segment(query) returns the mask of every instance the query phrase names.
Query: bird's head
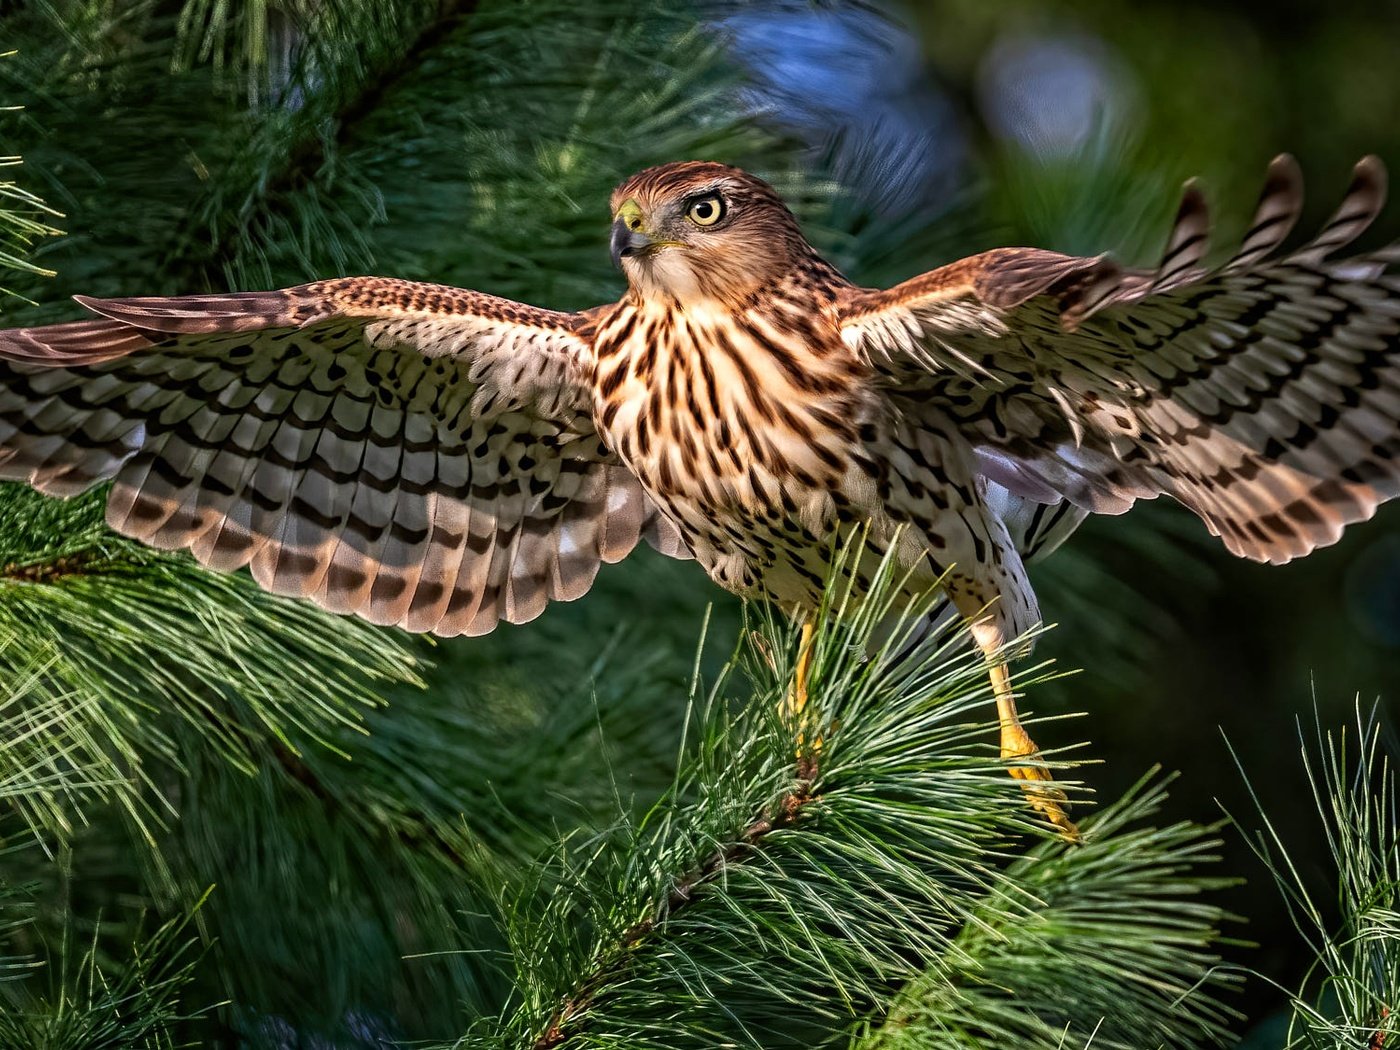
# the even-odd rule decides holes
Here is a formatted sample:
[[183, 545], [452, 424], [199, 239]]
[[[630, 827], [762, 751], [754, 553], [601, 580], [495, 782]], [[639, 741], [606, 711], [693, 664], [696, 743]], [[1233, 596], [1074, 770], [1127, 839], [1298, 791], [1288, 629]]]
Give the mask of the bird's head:
[[737, 300], [782, 277], [811, 252], [796, 220], [770, 185], [740, 169], [712, 162], [677, 162], [647, 169], [624, 181], [612, 194], [611, 255], [635, 292], [646, 297], [663, 296], [683, 303], [704, 300]]

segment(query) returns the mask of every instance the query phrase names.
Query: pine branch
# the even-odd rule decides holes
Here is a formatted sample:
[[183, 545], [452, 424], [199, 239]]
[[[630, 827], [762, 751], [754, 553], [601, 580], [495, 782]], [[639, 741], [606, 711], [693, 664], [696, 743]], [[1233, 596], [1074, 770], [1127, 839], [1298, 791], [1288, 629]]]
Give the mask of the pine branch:
[[1205, 876], [1200, 870], [1218, 860], [1213, 830], [1183, 823], [1162, 827], [1146, 825], [1165, 801], [1167, 781], [1152, 773], [1086, 823], [1088, 839], [1080, 849], [1034, 848], [1006, 868], [1006, 898], [965, 924], [948, 957], [900, 990], [885, 1015], [853, 1044], [853, 1050], [978, 1050], [986, 1046], [1014, 1046], [1031, 1050], [1063, 1050], [1074, 1038], [1097, 1050], [1218, 1045], [1238, 1015], [1202, 993], [1206, 986], [1222, 988], [1234, 982], [1217, 971], [1213, 944], [1223, 914], [1205, 896], [1239, 880]]
[[1395, 1007], [1400, 1001], [1400, 798], [1393, 762], [1382, 743], [1382, 729], [1375, 709], [1367, 717], [1358, 706], [1355, 740], [1316, 727], [1312, 742], [1304, 742], [1302, 760], [1334, 867], [1326, 894], [1335, 896], [1339, 920], [1331, 923], [1310, 878], [1292, 863], [1293, 852], [1270, 819], [1244, 768], [1240, 767], [1263, 824], [1247, 837], [1287, 904], [1295, 927], [1315, 959], [1303, 988], [1287, 989], [1291, 1011], [1285, 1050], [1307, 1047], [1388, 1047], [1400, 1033]]
[[697, 899], [697, 891], [725, 875], [733, 866], [744, 861], [773, 832], [796, 827], [805, 806], [812, 801], [811, 783], [818, 771], [816, 764], [804, 760], [799, 767], [796, 786], [779, 799], [774, 809], [763, 813], [742, 829], [731, 843], [717, 849], [693, 868], [675, 878], [667, 895], [652, 914], [624, 930], [616, 943], [595, 961], [595, 967], [583, 976], [578, 986], [551, 1016], [545, 1030], [533, 1043], [533, 1050], [552, 1050], [578, 1032], [573, 1019], [586, 1014], [595, 996], [624, 976], [627, 953], [635, 949], [652, 933]]
[[[178, 738], [184, 730], [246, 772], [254, 768], [264, 740], [293, 753], [318, 743], [324, 746], [346, 725], [359, 727], [364, 709], [378, 702], [375, 690], [387, 683], [416, 681], [415, 659], [407, 649], [377, 632], [262, 593], [247, 577], [207, 574], [186, 558], [158, 554], [105, 531], [100, 498], [67, 504], [50, 501], [17, 485], [0, 486], [0, 640], [0, 669], [14, 681], [30, 681], [24, 702], [12, 702], [5, 716], [9, 733], [54, 711], [51, 754], [27, 753], [26, 761], [41, 763], [47, 787], [25, 812], [35, 831], [65, 835], [84, 820], [80, 798], [92, 793], [116, 800], [148, 844], [167, 807], [154, 770], [180, 768], [188, 759]], [[288, 674], [288, 662], [301, 664], [300, 674]], [[68, 780], [85, 790], [66, 790]]]
[[390, 90], [407, 78], [418, 73], [424, 63], [429, 60], [431, 51], [458, 30], [478, 7], [478, 0], [436, 0], [436, 13], [424, 22], [417, 35], [397, 61], [386, 63], [380, 71], [369, 78], [358, 93], [341, 112], [336, 122], [336, 142], [343, 147], [362, 122], [378, 112]]
[[[386, 47], [383, 39], [377, 36], [363, 42], [377, 68], [360, 69], [361, 57], [358, 53], [327, 54], [325, 47], [317, 47], [318, 23], [328, 19], [355, 24], [354, 14], [366, 10], [352, 1], [347, 12], [337, 12], [334, 7], [318, 9], [310, 24], [293, 29], [292, 51], [306, 53], [297, 62], [297, 81], [283, 90], [284, 96], [309, 92], [306, 114], [296, 118], [291, 146], [287, 148], [279, 171], [261, 179], [254, 195], [243, 206], [266, 224], [288, 219], [293, 197], [314, 183], [350, 140], [362, 122], [374, 115], [394, 86], [418, 71], [434, 48], [442, 46], [444, 39], [459, 30], [477, 6], [477, 0], [435, 0], [431, 3], [415, 3], [397, 16], [411, 24], [414, 7], [422, 7], [424, 16], [402, 45]], [[237, 239], [223, 238], [217, 250], [204, 264], [207, 271], [231, 273], [238, 269], [238, 254], [245, 246]], [[348, 75], [325, 69], [326, 62], [339, 58], [353, 69]], [[328, 79], [338, 90], [316, 89], [315, 79]], [[324, 131], [327, 121], [335, 128], [330, 136]]]
[[0, 568], [0, 578], [20, 583], [49, 584], [68, 577], [86, 575], [100, 562], [95, 551], [85, 550], [71, 554], [34, 562], [25, 563], [11, 562]]
[[[0, 269], [31, 277], [52, 277], [54, 272], [33, 262], [30, 255], [38, 241], [62, 235], [48, 220], [62, 217], [36, 194], [24, 188], [16, 180], [0, 180]], [[0, 168], [17, 168], [24, 162], [19, 156], [0, 157]], [[10, 106], [8, 110], [12, 121], [22, 110], [21, 106]], [[0, 55], [0, 63], [12, 59], [13, 51]], [[18, 294], [0, 287], [0, 293], [8, 295]]]
[[[1017, 862], [1018, 844], [1034, 827], [1020, 791], [984, 742], [994, 735], [967, 717], [988, 699], [984, 665], [959, 635], [907, 659], [898, 656], [920, 613], [882, 645], [871, 634], [898, 606], [880, 597], [856, 612], [837, 593], [817, 635], [811, 676], [810, 723], [787, 725], [772, 713], [791, 680], [792, 635], [773, 623], [745, 664], [756, 689], [743, 708], [722, 701], [726, 677], [697, 706], [693, 738], [672, 791], [640, 821], [593, 839], [567, 839], [550, 874], [508, 893], [501, 904], [513, 947], [518, 1005], [462, 1040], [458, 1047], [661, 1046], [804, 1046], [831, 1043], [868, 1015], [881, 1016], [894, 995], [912, 1004], [923, 970], [942, 979], [961, 968], [969, 977], [961, 1005], [968, 1023], [996, 1032], [1004, 1009], [999, 991], [975, 980], [977, 943], [1032, 965], [1018, 1009], [1049, 1031], [1058, 1020], [1078, 1027], [1094, 1008], [1110, 1033], [1152, 1018], [1150, 1030], [1207, 1037], [1221, 1030], [1221, 1015], [1207, 989], [1217, 909], [1182, 899], [1218, 884], [1193, 869], [1210, 857], [1207, 831], [1187, 825], [1137, 832], [1123, 826], [1148, 816], [1162, 794], [1155, 788], [1085, 822], [1091, 844], [1076, 851], [1053, 839]], [[1115, 975], [1095, 960], [1106, 951], [1095, 931], [1123, 911], [1139, 916], [1112, 929]], [[1102, 984], [1098, 997], [1082, 1001], [1065, 974], [1092, 969]], [[1066, 914], [1083, 916], [1068, 927], [1035, 904], [1053, 889], [1063, 896]], [[794, 768], [801, 740], [809, 740], [820, 730], [820, 762]], [[1099, 892], [1089, 887], [1090, 875], [1110, 881]]]
[[[137, 938], [119, 974], [105, 972], [97, 944], [89, 944], [71, 969], [66, 955], [42, 975], [31, 975], [29, 980], [0, 985], [0, 1046], [12, 1049], [42, 1047], [46, 1050], [90, 1050], [95, 1047], [146, 1047], [174, 1050], [176, 1036], [179, 1026], [200, 1017], [208, 1008], [192, 1009], [184, 1000], [202, 956], [196, 940], [185, 933], [192, 915], [168, 922], [151, 934]], [[63, 947], [77, 954], [69, 932]], [[37, 987], [47, 977], [47, 989]]]
[[[21, 274], [40, 277], [52, 277], [54, 272], [32, 262], [28, 257], [37, 242], [45, 238], [60, 236], [62, 232], [53, 226], [48, 220], [62, 217], [59, 213], [47, 205], [37, 196], [12, 180], [2, 180], [0, 184], [0, 268]], [[19, 157], [0, 157], [0, 167], [14, 167], [23, 163]], [[6, 294], [16, 294], [3, 287], [0, 291]], [[0, 61], [8, 56], [0, 55]]]

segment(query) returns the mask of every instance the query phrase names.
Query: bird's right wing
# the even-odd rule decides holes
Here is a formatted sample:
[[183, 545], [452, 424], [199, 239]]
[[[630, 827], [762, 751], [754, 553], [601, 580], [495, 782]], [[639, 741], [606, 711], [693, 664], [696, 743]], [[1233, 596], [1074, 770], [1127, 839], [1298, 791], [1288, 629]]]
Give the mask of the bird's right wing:
[[111, 527], [160, 548], [187, 548], [207, 567], [228, 571], [248, 565], [262, 587], [381, 623], [446, 635], [488, 632], [500, 619], [520, 623], [540, 614], [548, 601], [578, 598], [589, 588], [601, 563], [622, 559], [645, 533], [664, 553], [686, 557], [678, 537], [593, 429], [587, 385], [588, 327], [583, 316], [542, 310], [464, 289], [374, 278], [346, 278], [276, 291], [204, 296], [82, 301], [98, 318], [43, 327], [0, 331], [0, 475], [64, 497], [111, 479], [106, 516]]

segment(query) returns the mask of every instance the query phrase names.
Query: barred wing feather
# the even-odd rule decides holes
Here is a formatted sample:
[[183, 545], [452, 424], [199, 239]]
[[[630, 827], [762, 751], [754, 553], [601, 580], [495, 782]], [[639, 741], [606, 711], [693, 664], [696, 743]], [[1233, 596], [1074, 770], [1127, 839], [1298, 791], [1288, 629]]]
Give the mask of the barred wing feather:
[[349, 278], [275, 292], [84, 302], [99, 319], [0, 333], [0, 477], [23, 481], [47, 493], [67, 497], [110, 478], [107, 518], [112, 528], [163, 549], [188, 548], [203, 565], [228, 572], [248, 565], [262, 587], [381, 623], [445, 635], [485, 633], [499, 621], [524, 622], [540, 614], [548, 601], [578, 598], [589, 588], [601, 563], [622, 559], [644, 534], [673, 556], [685, 555], [632, 476], [602, 445], [591, 423], [580, 368], [587, 347], [579, 315], [554, 313], [463, 290], [372, 278]]
[[1189, 184], [1161, 262], [1154, 270], [1127, 270], [1106, 257], [1077, 258], [1035, 249], [1000, 249], [936, 270], [887, 291], [855, 291], [843, 305], [846, 344], [884, 374], [905, 401], [950, 415], [973, 442], [992, 479], [1024, 497], [1047, 502], [1062, 498], [1087, 511], [1119, 514], [1139, 499], [1168, 493], [1197, 513], [1234, 554], [1280, 563], [1337, 540], [1346, 525], [1369, 517], [1400, 490], [1400, 245], [1336, 261], [1331, 256], [1368, 227], [1385, 201], [1385, 171], [1376, 158], [1362, 160], [1340, 208], [1315, 239], [1293, 253], [1276, 255], [1301, 210], [1301, 175], [1290, 157], [1273, 162], [1253, 223], [1235, 257], [1217, 269], [1204, 266], [1209, 224], [1203, 196]]

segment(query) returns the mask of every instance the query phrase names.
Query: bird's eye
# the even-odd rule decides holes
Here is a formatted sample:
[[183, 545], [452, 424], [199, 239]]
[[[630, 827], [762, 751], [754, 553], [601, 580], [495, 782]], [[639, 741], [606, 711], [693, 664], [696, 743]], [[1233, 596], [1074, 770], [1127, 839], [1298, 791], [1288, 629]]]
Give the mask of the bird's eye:
[[695, 200], [688, 206], [686, 214], [689, 219], [698, 226], [712, 226], [722, 218], [725, 212], [723, 199], [717, 195], [709, 195]]

